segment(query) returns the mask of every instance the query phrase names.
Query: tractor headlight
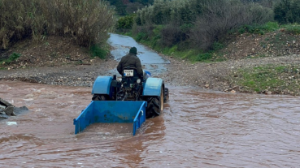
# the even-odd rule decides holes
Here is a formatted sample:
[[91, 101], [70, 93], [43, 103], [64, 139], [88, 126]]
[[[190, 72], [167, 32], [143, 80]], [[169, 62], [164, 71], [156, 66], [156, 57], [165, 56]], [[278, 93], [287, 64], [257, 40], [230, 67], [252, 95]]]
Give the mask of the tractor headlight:
[[137, 79], [137, 83], [140, 84], [141, 83], [141, 79]]

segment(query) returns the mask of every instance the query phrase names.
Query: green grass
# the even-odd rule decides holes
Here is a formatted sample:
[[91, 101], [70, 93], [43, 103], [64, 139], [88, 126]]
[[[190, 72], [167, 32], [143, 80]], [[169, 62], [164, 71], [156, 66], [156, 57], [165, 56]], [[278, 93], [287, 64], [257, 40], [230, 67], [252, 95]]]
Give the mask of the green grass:
[[239, 76], [239, 78], [234, 80], [236, 80], [237, 85], [244, 87], [244, 91], [251, 92], [256, 91], [254, 92], [262, 93], [267, 90], [272, 92], [274, 93], [291, 92], [300, 94], [300, 76], [299, 71], [300, 67], [299, 65], [295, 66], [283, 66], [265, 65], [267, 66], [262, 66], [249, 69], [240, 69], [235, 76]]
[[0, 64], [3, 64], [8, 65], [18, 59], [21, 55], [17, 53], [14, 53], [10, 55], [9, 58], [4, 60], [0, 61]]
[[276, 22], [268, 22], [263, 25], [245, 25], [238, 29], [238, 32], [241, 34], [245, 33], [248, 32], [246, 33], [256, 34], [260, 34], [262, 35], [268, 32], [271, 32], [279, 29], [279, 24]]
[[211, 62], [211, 60], [213, 57], [213, 53], [211, 52], [203, 52], [195, 49], [181, 50], [179, 52], [177, 44], [171, 47], [163, 47], [160, 45], [158, 45], [156, 41], [152, 41], [140, 40], [139, 42], [150, 47], [156, 51], [168, 56], [172, 56], [176, 58], [188, 60], [192, 62]]
[[281, 29], [285, 29], [285, 32], [291, 34], [295, 35], [299, 35], [300, 33], [300, 25], [298, 24], [290, 24], [280, 25], [276, 22], [268, 22], [262, 25], [245, 25], [239, 28], [237, 31], [238, 32], [241, 34], [246, 33], [254, 34], [258, 34], [262, 35], [269, 32], [273, 32], [278, 30]]
[[90, 47], [90, 51], [89, 51], [92, 58], [98, 57], [102, 59], [105, 59], [109, 51], [108, 49], [104, 48], [104, 49], [100, 47], [98, 46], [100, 45], [93, 45]]
[[287, 25], [284, 25], [283, 28], [285, 28], [286, 32], [290, 34], [297, 35], [299, 35], [300, 33], [300, 25], [296, 24], [291, 25], [291, 24]]

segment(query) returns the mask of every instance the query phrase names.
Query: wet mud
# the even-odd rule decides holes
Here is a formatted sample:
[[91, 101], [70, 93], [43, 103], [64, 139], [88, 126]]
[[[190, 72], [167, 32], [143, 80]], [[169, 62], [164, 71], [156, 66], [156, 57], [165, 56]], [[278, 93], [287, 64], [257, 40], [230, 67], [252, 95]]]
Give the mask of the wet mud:
[[170, 98], [161, 116], [147, 120], [134, 137], [131, 135], [130, 124], [96, 124], [89, 127], [82, 133], [75, 135], [73, 121], [91, 101], [91, 88], [83, 87], [52, 86], [48, 85], [27, 83], [15, 81], [0, 81], [0, 93], [3, 98], [17, 106], [27, 106], [31, 112], [11, 117], [6, 120], [0, 121], [0, 165], [7, 167], [148, 167], [296, 167], [300, 164], [299, 157], [300, 147], [299, 143], [300, 135], [300, 112], [299, 97], [267, 95], [235, 94], [202, 91], [198, 88], [169, 86]]

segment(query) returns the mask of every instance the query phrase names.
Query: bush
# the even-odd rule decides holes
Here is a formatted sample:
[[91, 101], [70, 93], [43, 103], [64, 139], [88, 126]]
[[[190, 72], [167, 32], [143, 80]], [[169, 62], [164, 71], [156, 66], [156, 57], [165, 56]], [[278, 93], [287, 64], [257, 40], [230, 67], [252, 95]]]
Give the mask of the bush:
[[[269, 22], [274, 20], [273, 10], [271, 8], [260, 5], [261, 1], [253, 1], [247, 0], [242, 2], [239, 0], [171, 0], [156, 0], [153, 5], [144, 8], [138, 11], [135, 19], [132, 33], [138, 37], [137, 40], [146, 40], [147, 45], [171, 48], [175, 46], [177, 51], [191, 50], [206, 52], [223, 49], [222, 41], [227, 37], [229, 31], [234, 32], [240, 28], [240, 33], [249, 32], [262, 34], [273, 29], [278, 29], [279, 25], [274, 22]], [[208, 53], [204, 54], [195, 54], [193, 60], [208, 60], [212, 58], [212, 54]], [[154, 32], [154, 29], [160, 30], [160, 32]], [[161, 29], [157, 29], [157, 26], [163, 27]]]
[[[203, 8], [203, 14], [197, 18], [195, 25], [191, 30], [190, 36], [194, 46], [200, 49], [204, 50], [208, 50], [212, 49], [214, 42], [223, 40], [222, 39], [226, 36], [229, 31], [234, 30], [243, 25], [259, 25], [271, 20], [273, 15], [271, 9], [265, 8], [257, 4], [243, 4], [236, 1], [224, 1], [212, 0]], [[240, 32], [249, 31], [253, 28], [249, 26], [250, 27], [244, 27], [249, 30], [245, 30], [241, 29]]]
[[282, 24], [289, 23], [296, 23], [296, 22], [300, 23], [300, 0], [281, 0], [281, 2], [276, 5], [274, 9], [274, 15], [275, 13], [274, 19], [280, 23]]
[[133, 28], [134, 27], [132, 32], [135, 37], [136, 35], [136, 39], [137, 41], [144, 40], [150, 40], [154, 33], [153, 31], [156, 27], [155, 25], [149, 24], [145, 24], [147, 25], [139, 26], [135, 26], [134, 24]]
[[178, 25], [170, 24], [166, 26], [161, 30], [161, 41], [164, 46], [169, 47], [170, 47], [179, 43], [186, 40], [187, 38], [187, 34], [182, 31]]
[[285, 29], [287, 33], [296, 35], [300, 34], [300, 25], [287, 25], [286, 24]]
[[137, 12], [139, 8], [140, 9], [144, 7], [144, 5], [138, 2], [133, 2], [135, 3], [128, 3], [126, 6], [126, 13], [128, 14], [132, 14], [136, 12], [136, 10]]
[[213, 57], [212, 53], [202, 53], [197, 56], [197, 61], [206, 61], [212, 59], [212, 55]]
[[274, 31], [279, 29], [279, 24], [276, 22], [267, 22], [266, 24], [260, 25], [245, 25], [239, 28], [238, 31], [241, 35], [242, 34], [246, 32], [256, 34], [260, 34], [262, 35], [266, 33], [267, 32], [269, 32]]
[[117, 22], [117, 26], [116, 27], [118, 30], [131, 29], [133, 25], [134, 15], [127, 15], [129, 16], [120, 17]]
[[135, 38], [137, 42], [140, 42], [142, 40], [146, 40], [147, 38], [147, 34], [142, 32], [141, 32], [137, 34], [136, 38]]
[[105, 50], [99, 47], [101, 46], [97, 45], [92, 45], [90, 48], [90, 53], [92, 57], [100, 57], [98, 58], [104, 59], [106, 56], [108, 52], [108, 51]]
[[1, 63], [3, 63], [7, 65], [13, 62], [18, 59], [21, 55], [17, 53], [14, 53], [10, 55], [8, 59], [2, 60]]
[[143, 8], [137, 12], [137, 18], [136, 22], [138, 25], [151, 24], [162, 24], [175, 23], [179, 24], [190, 23], [194, 21], [195, 21], [196, 17], [195, 16], [201, 13], [202, 9], [201, 5], [202, 5], [204, 1], [200, 0], [171, 0], [173, 1], [165, 0], [155, 0], [153, 5], [148, 6], [150, 7]]
[[222, 49], [223, 47], [224, 49], [224, 45], [223, 44], [218, 42], [214, 42], [213, 45], [212, 49], [213, 47], [213, 51], [217, 51]]
[[100, 0], [71, 0], [73, 1], [65, 0], [21, 0], [23, 1], [15, 0], [0, 0], [0, 28], [1, 26], [0, 35], [0, 49], [6, 49], [13, 43], [22, 39], [31, 37], [34, 39], [40, 40], [44, 39], [46, 35], [56, 35], [69, 37], [73, 38], [76, 43], [82, 46], [88, 47], [94, 44], [100, 44], [105, 43], [108, 37], [107, 33], [114, 25], [113, 15], [114, 13], [104, 1]]
[[[34, 24], [34, 16], [33, 9], [34, 3], [31, 4], [29, 0], [20, 1], [16, 0], [3, 0], [1, 1], [0, 2], [0, 29], [0, 49], [7, 49], [12, 41], [17, 41], [23, 38], [25, 38], [29, 36], [33, 33], [33, 31], [30, 25]], [[28, 12], [25, 11], [27, 10]]]
[[275, 30], [279, 29], [279, 24], [276, 22], [268, 22], [260, 27], [262, 28], [262, 29], [269, 32], [271, 31], [275, 31]]

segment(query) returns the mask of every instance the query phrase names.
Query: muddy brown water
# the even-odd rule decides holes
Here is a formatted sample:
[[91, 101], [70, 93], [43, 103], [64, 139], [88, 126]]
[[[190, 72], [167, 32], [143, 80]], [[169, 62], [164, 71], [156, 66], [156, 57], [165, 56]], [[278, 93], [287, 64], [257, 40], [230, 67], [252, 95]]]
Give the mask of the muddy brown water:
[[[89, 127], [82, 133], [75, 135], [73, 121], [90, 102], [91, 98], [91, 88], [79, 87], [53, 86], [12, 81], [0, 81], [0, 96], [17, 106], [28, 106], [30, 112], [4, 120], [0, 122], [0, 167], [300, 167], [300, 98], [288, 96], [275, 96], [240, 94], [232, 94], [203, 91], [196, 88], [182, 87], [170, 87], [170, 101], [165, 106], [162, 116], [147, 120], [137, 134], [133, 138], [130, 125], [124, 124], [96, 124]], [[18, 125], [7, 125], [15, 121]]]

